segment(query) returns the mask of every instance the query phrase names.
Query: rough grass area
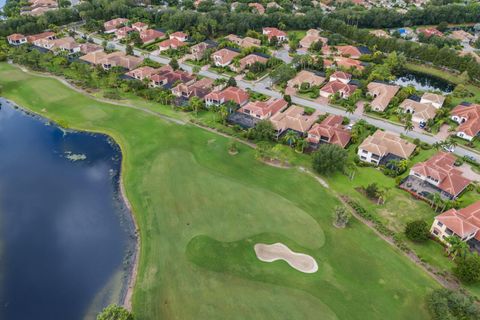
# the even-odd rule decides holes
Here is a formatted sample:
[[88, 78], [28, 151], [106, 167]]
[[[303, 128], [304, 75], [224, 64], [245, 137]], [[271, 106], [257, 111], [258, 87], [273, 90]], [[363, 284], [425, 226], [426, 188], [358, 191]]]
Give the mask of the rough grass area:
[[[424, 301], [425, 295], [438, 285], [400, 252], [387, 244], [361, 223], [353, 220], [350, 227], [340, 230], [332, 227], [332, 210], [340, 202], [313, 178], [294, 169], [277, 169], [254, 160], [254, 151], [243, 145], [239, 145], [239, 154], [233, 157], [228, 154], [228, 139], [189, 125], [177, 125], [141, 111], [99, 102], [74, 91], [53, 79], [29, 75], [7, 64], [0, 64], [0, 83], [3, 87], [3, 95], [23, 106], [74, 128], [102, 132], [111, 135], [120, 145], [124, 154], [123, 171], [127, 195], [133, 206], [140, 229], [141, 245], [139, 273], [133, 299], [133, 307], [137, 319], [270, 319], [428, 319]], [[295, 250], [308, 252], [319, 262], [320, 272], [310, 275], [300, 273], [279, 262], [266, 264], [252, 258], [253, 248], [249, 249], [250, 242], [259, 240], [285, 243]], [[370, 181], [375, 177], [366, 173], [364, 178]], [[336, 183], [349, 183], [339, 179]]]

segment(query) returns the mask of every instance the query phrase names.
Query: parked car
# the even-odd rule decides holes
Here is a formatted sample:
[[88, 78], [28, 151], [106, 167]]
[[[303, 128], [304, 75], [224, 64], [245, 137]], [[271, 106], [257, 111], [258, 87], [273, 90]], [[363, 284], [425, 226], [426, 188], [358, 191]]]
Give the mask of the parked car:
[[453, 153], [455, 151], [455, 147], [452, 145], [444, 145], [443, 148], [445, 151]]

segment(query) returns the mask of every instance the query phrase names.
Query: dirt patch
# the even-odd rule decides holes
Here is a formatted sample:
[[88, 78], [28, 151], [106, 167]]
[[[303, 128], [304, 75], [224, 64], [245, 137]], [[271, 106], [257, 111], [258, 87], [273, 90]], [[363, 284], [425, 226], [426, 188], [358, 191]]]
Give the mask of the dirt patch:
[[273, 159], [265, 159], [263, 158], [259, 160], [261, 161], [261, 162], [270, 166], [286, 169], [292, 167], [287, 163], [279, 161], [281, 160]]

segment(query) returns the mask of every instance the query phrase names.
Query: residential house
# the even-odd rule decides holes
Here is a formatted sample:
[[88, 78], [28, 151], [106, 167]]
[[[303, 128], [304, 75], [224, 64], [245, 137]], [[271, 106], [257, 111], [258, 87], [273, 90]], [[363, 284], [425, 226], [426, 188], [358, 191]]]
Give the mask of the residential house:
[[28, 6], [22, 8], [20, 14], [23, 15], [39, 16], [49, 11], [58, 9], [58, 2], [55, 0], [29, 0], [28, 2]]
[[291, 95], [295, 94], [298, 89], [304, 83], [308, 84], [308, 87], [312, 87], [316, 86], [318, 87], [325, 82], [325, 77], [322, 76], [315, 72], [304, 70], [302, 70], [293, 78], [287, 82], [287, 87], [285, 93]]
[[66, 52], [68, 55], [73, 54], [80, 52], [80, 44], [76, 43], [75, 39], [71, 37], [65, 37], [63, 38], [50, 40], [45, 38], [39, 39], [34, 41], [33, 44], [38, 47], [52, 51], [56, 53], [59, 52]]
[[305, 36], [300, 40], [299, 44], [300, 48], [308, 49], [312, 46], [311, 45], [320, 41], [325, 45], [327, 44], [328, 40], [329, 39], [320, 36], [320, 31], [315, 29], [311, 29], [309, 30], [308, 30]]
[[132, 28], [139, 32], [145, 31], [148, 30], [148, 25], [146, 23], [140, 22], [136, 22], [131, 25]]
[[346, 84], [340, 81], [336, 80], [328, 82], [325, 86], [323, 86], [320, 90], [320, 96], [327, 98], [328, 98], [333, 95], [338, 93], [339, 97], [345, 99], [349, 98], [352, 93], [357, 89], [357, 86], [349, 84]]
[[[147, 66], [143, 66], [130, 71], [126, 73], [126, 75], [132, 78], [142, 81], [146, 79], [150, 79], [153, 75], [158, 73], [163, 70], [154, 68]], [[173, 70], [171, 67], [168, 69]]]
[[360, 58], [362, 54], [366, 54], [370, 53], [367, 48], [348, 45], [340, 46], [329, 46], [325, 45], [327, 46], [322, 47], [322, 53], [325, 55], [338, 55], [351, 58], [356, 59]]
[[151, 87], [163, 87], [168, 89], [173, 87], [181, 83], [187, 84], [191, 84], [195, 81], [195, 77], [193, 75], [181, 70], [174, 70], [170, 68], [166, 68], [160, 72], [158, 72], [151, 76], [150, 79], [151, 83], [150, 84]]
[[[338, 57], [334, 57], [334, 62], [337, 67], [341, 67], [345, 69], [349, 69], [353, 68], [361, 71], [365, 68], [362, 62], [361, 61], [346, 57], [340, 56], [336, 56]], [[327, 60], [326, 58], [324, 61]]]
[[468, 44], [475, 39], [475, 36], [474, 36], [468, 32], [467, 32], [463, 30], [455, 30], [454, 32], [453, 30], [449, 36], [449, 38], [457, 40], [459, 40], [462, 44], [466, 45]]
[[464, 177], [461, 171], [455, 167], [456, 158], [452, 153], [440, 152], [424, 162], [419, 162], [412, 167], [410, 171], [409, 177], [416, 177], [413, 179], [418, 179], [432, 186], [434, 191], [438, 192], [443, 198], [454, 199], [460, 195], [471, 182], [468, 178]]
[[214, 65], [220, 67], [225, 67], [231, 64], [234, 58], [238, 56], [240, 53], [232, 49], [227, 48], [223, 48], [213, 53], [211, 56]]
[[231, 34], [227, 36], [226, 35], [225, 39], [243, 48], [256, 47], [260, 46], [261, 44], [261, 40], [250, 37], [248, 37], [242, 38], [236, 35], [232, 34]]
[[265, 13], [265, 9], [263, 5], [259, 3], [250, 3], [247, 5], [255, 10], [258, 14], [263, 15]]
[[238, 61], [238, 65], [235, 63], [229, 66], [234, 72], [240, 72], [244, 70], [244, 69], [248, 69], [252, 64], [257, 63], [265, 64], [268, 62], [268, 58], [263, 55], [255, 53], [253, 53], [246, 56]]
[[27, 37], [21, 34], [12, 34], [7, 37], [7, 39], [9, 44], [12, 45], [18, 46], [19, 45], [27, 43]]
[[159, 39], [161, 39], [165, 37], [165, 35], [163, 32], [153, 29], [146, 29], [148, 30], [143, 30], [139, 32], [140, 38], [143, 44], [149, 44], [154, 42]]
[[109, 70], [113, 67], [120, 67], [128, 70], [132, 70], [134, 69], [143, 62], [143, 58], [127, 55], [122, 52], [114, 52], [108, 54], [102, 51], [95, 51], [97, 52], [92, 52], [80, 57], [80, 60], [84, 61], [93, 65], [101, 65], [105, 70]]
[[117, 40], [120, 40], [126, 38], [130, 33], [135, 31], [135, 29], [128, 26], [123, 26], [125, 27], [121, 27], [116, 30], [115, 33]]
[[462, 241], [467, 242], [472, 246], [478, 248], [480, 247], [480, 201], [478, 201], [462, 209], [457, 209], [453, 208], [441, 214], [436, 216], [430, 230], [431, 233], [445, 243], [448, 236], [458, 236]]
[[206, 107], [215, 106], [219, 106], [223, 104], [228, 101], [232, 101], [237, 105], [241, 107], [247, 103], [249, 98], [249, 94], [244, 90], [237, 87], [228, 87], [220, 91], [216, 91], [212, 92], [205, 96]]
[[329, 81], [337, 81], [347, 84], [351, 81], [352, 77], [352, 75], [348, 73], [346, 73], [342, 71], [337, 71], [330, 75]]
[[434, 36], [443, 37], [443, 33], [438, 30], [435, 28], [424, 28], [417, 30], [418, 35], [419, 34], [423, 34], [426, 37], [428, 38], [432, 36]]
[[476, 104], [464, 105], [462, 104], [455, 107], [450, 113], [451, 119], [460, 125], [456, 128], [456, 135], [461, 138], [470, 141], [479, 134], [480, 130], [480, 105]]
[[85, 55], [89, 53], [101, 51], [105, 50], [101, 47], [103, 46], [92, 43], [86, 42], [88, 43], [84, 43], [80, 44], [80, 52]]
[[105, 33], [114, 33], [117, 29], [118, 28], [128, 23], [129, 21], [128, 19], [122, 18], [117, 18], [108, 21], [104, 23], [104, 27]]
[[429, 119], [435, 119], [437, 109], [433, 105], [429, 103], [423, 103], [410, 99], [406, 99], [399, 105], [399, 109], [408, 114], [412, 114], [412, 121], [419, 124], [422, 127], [426, 125]]
[[56, 36], [54, 32], [43, 32], [43, 33], [27, 36], [27, 42], [32, 44], [36, 41], [42, 39], [53, 40], [57, 37]]
[[317, 145], [321, 143], [328, 143], [337, 145], [343, 148], [345, 148], [351, 139], [351, 135], [349, 131], [345, 129], [342, 123], [344, 118], [338, 115], [329, 115], [320, 123], [314, 124], [312, 128], [308, 132], [307, 141], [312, 144]]
[[186, 33], [179, 31], [170, 34], [169, 39], [175, 39], [179, 41], [184, 42], [188, 40], [188, 35]]
[[190, 49], [190, 51], [192, 55], [194, 60], [201, 60], [205, 58], [205, 53], [210, 49], [216, 48], [218, 45], [216, 42], [209, 40], [202, 42], [192, 46]]
[[158, 43], [159, 52], [165, 51], [170, 49], [174, 50], [178, 50], [181, 47], [186, 46], [186, 44], [176, 38], [171, 38], [173, 39], [168, 39]]
[[421, 98], [420, 103], [425, 104], [430, 104], [437, 109], [439, 109], [442, 107], [445, 100], [445, 97], [442, 95], [427, 92], [423, 94]]
[[271, 98], [266, 101], [253, 101], [248, 103], [239, 109], [238, 112], [245, 114], [258, 119], [263, 120], [267, 119], [280, 112], [287, 108], [288, 104], [284, 99], [279, 99]]
[[416, 147], [416, 145], [401, 138], [397, 135], [393, 133], [379, 130], [377, 130], [374, 134], [367, 137], [360, 145], [357, 153], [361, 161], [368, 162], [377, 165], [386, 163], [391, 160], [395, 160], [408, 159], [414, 151]]
[[317, 110], [311, 114], [306, 114], [304, 108], [294, 105], [287, 109], [282, 112], [278, 112], [270, 118], [270, 120], [277, 132], [278, 137], [279, 136], [286, 131], [291, 130], [303, 135], [308, 131], [317, 120], [321, 113]]
[[181, 83], [172, 89], [172, 93], [177, 96], [187, 100], [194, 96], [202, 99], [209, 93], [210, 93], [214, 85], [214, 81], [209, 78], [203, 78], [190, 84]]
[[368, 93], [366, 93], [374, 99], [370, 103], [372, 110], [378, 112], [383, 112], [388, 106], [390, 102], [399, 90], [401, 86], [387, 84], [378, 82], [370, 82], [367, 86]]
[[267, 28], [263, 28], [262, 31], [263, 35], [266, 35], [269, 41], [271, 41], [273, 37], [277, 37], [275, 38], [279, 41], [277, 42], [283, 42], [288, 40], [288, 37], [286, 33], [285, 32], [273, 27], [265, 27]]
[[379, 29], [375, 30], [370, 31], [370, 34], [374, 35], [374, 36], [382, 38], [389, 38], [391, 37], [387, 31]]

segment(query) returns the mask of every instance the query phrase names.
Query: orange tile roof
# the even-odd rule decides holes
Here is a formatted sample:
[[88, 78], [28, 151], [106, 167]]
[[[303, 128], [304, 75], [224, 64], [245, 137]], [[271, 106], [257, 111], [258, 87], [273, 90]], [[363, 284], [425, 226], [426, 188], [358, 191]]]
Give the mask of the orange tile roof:
[[416, 145], [405, 140], [401, 138], [394, 133], [378, 130], [372, 135], [367, 137], [361, 144], [357, 149], [365, 150], [380, 156], [380, 158], [390, 153], [404, 159], [408, 159], [414, 151], [416, 147]]
[[290, 107], [286, 110], [278, 113], [272, 116], [270, 120], [274, 126], [277, 131], [282, 132], [289, 129], [304, 133], [309, 130], [318, 118], [320, 113], [317, 109], [313, 114], [309, 115], [305, 114], [305, 109], [301, 107], [295, 105]]
[[456, 209], [451, 209], [435, 217], [435, 219], [441, 222], [445, 225], [457, 235], [461, 238], [471, 235], [473, 233], [475, 233], [475, 239], [480, 240], [480, 201], [477, 201], [469, 206], [458, 210]]
[[247, 113], [251, 115], [256, 116], [263, 118], [268, 116], [272, 116], [284, 109], [289, 105], [284, 99], [278, 99], [272, 98], [267, 101], [263, 102], [264, 101], [254, 101], [250, 102], [243, 107], [238, 110], [238, 112]]
[[315, 124], [308, 132], [308, 136], [307, 140], [312, 143], [318, 143], [321, 141], [321, 137], [327, 137], [329, 143], [338, 145], [344, 149], [351, 139], [351, 135], [349, 131], [345, 130], [342, 124], [343, 122], [343, 117], [338, 115], [329, 115], [319, 124]]
[[457, 128], [457, 132], [464, 132], [470, 136], [475, 137], [480, 131], [480, 104], [473, 104], [469, 106], [460, 105], [456, 106], [451, 112], [451, 115], [466, 119], [466, 121], [460, 124]]
[[370, 102], [374, 110], [382, 112], [386, 109], [392, 99], [400, 89], [400, 86], [392, 85], [376, 82], [370, 82], [367, 86], [368, 91], [370, 95], [376, 97]]
[[454, 164], [456, 160], [455, 156], [450, 153], [440, 152], [435, 155], [426, 161], [415, 164], [411, 169], [414, 172], [426, 177], [431, 177], [439, 181], [438, 188], [456, 197], [472, 182], [463, 176], [461, 171], [455, 168]]

